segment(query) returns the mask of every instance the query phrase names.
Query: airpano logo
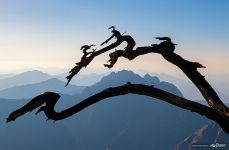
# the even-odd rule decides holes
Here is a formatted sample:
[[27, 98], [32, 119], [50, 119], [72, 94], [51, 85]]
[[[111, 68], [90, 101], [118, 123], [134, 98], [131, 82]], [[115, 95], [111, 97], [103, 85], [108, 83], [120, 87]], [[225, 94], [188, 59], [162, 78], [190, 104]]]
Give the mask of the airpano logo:
[[213, 143], [211, 144], [192, 144], [192, 148], [226, 148], [227, 146], [227, 144], [221, 143]]
[[210, 145], [210, 148], [225, 148], [226, 146], [226, 144], [216, 143], [214, 143]]

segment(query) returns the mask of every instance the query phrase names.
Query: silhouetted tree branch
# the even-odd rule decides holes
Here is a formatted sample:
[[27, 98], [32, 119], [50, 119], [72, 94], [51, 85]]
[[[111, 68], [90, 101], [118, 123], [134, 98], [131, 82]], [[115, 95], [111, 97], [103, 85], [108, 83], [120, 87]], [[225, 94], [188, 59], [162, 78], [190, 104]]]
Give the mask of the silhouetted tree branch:
[[220, 99], [219, 97], [212, 87], [198, 71], [197, 68], [204, 68], [206, 67], [201, 64], [197, 62], [192, 62], [184, 59], [180, 56], [177, 54], [173, 52], [175, 48], [173, 43], [169, 41], [164, 41], [159, 44], [153, 44], [152, 46], [144, 47], [139, 47], [135, 50], [130, 51], [130, 53], [126, 53], [125, 54], [123, 50], [118, 50], [110, 54], [110, 58], [111, 64], [109, 65], [104, 65], [109, 67], [110, 69], [115, 64], [119, 57], [123, 57], [128, 59], [131, 60], [141, 55], [147, 54], [150, 53], [158, 53], [162, 55], [166, 60], [180, 68], [185, 74], [195, 85], [199, 90], [211, 108], [215, 109], [217, 112], [225, 115], [229, 117], [229, 110]]
[[[13, 121], [20, 116], [37, 108], [40, 107], [36, 114], [37, 114], [41, 111], [44, 111], [45, 115], [50, 119], [55, 121], [64, 119], [75, 114], [91, 105], [92, 105], [100, 101], [108, 98], [127, 94], [131, 93], [134, 94], [143, 95], [158, 99], [166, 102], [181, 108], [195, 112], [201, 115], [203, 115], [219, 124], [225, 132], [229, 133], [229, 121], [227, 117], [223, 116], [218, 113], [213, 109], [204, 105], [186, 99], [167, 92], [160, 89], [155, 88], [151, 86], [139, 84], [131, 84], [129, 83], [124, 85], [116, 87], [112, 87], [107, 89], [88, 98], [69, 108], [60, 112], [55, 112], [54, 108], [57, 102], [60, 97], [59, 94], [51, 92], [47, 92], [34, 98], [26, 105], [10, 114], [8, 118], [7, 117], [7, 122]], [[46, 104], [43, 106], [41, 105]]]
[[[97, 56], [115, 48], [123, 42], [127, 42], [127, 46], [122, 50], [117, 50], [109, 54], [110, 58], [109, 60], [110, 64], [105, 64], [104, 67], [112, 68], [117, 61], [119, 57], [123, 57], [132, 60], [138, 56], [150, 53], [157, 53], [162, 55], [164, 59], [175, 65], [181, 69], [186, 75], [195, 85], [199, 90], [207, 102], [210, 107], [205, 106], [201, 104], [179, 97], [167, 92], [154, 88], [151, 86], [136, 84], [128, 84], [118, 87], [110, 88], [103, 91], [82, 101], [78, 104], [72, 107], [62, 111], [58, 113], [54, 111], [54, 107], [60, 96], [57, 93], [47, 92], [34, 98], [27, 104], [21, 108], [11, 113], [7, 119], [7, 122], [15, 120], [18, 117], [28, 112], [33, 110], [38, 107], [40, 108], [37, 113], [43, 110], [48, 118], [49, 119], [56, 120], [60, 120], [70, 116], [99, 101], [107, 98], [126, 94], [130, 93], [149, 96], [165, 101], [171, 104], [187, 110], [193, 111], [205, 116], [210, 119], [216, 122], [221, 126], [223, 130], [229, 133], [229, 110], [227, 106], [222, 102], [217, 94], [211, 86], [205, 79], [198, 71], [197, 68], [204, 68], [206, 67], [197, 62], [192, 62], [184, 59], [180, 56], [174, 52], [176, 43], [175, 45], [169, 37], [156, 37], [156, 39], [163, 41], [158, 44], [152, 44], [151, 46], [137, 47], [134, 51], [135, 41], [131, 36], [127, 35], [121, 35], [119, 31], [116, 30], [114, 26], [113, 26], [108, 29], [112, 29], [112, 36], [105, 41], [101, 45], [108, 43], [114, 36], [117, 40], [115, 42], [97, 51], [85, 52], [93, 45], [89, 46], [85, 45], [86, 49], [83, 56], [80, 62], [76, 63], [76, 66], [70, 71], [70, 75], [66, 77], [68, 81], [66, 85], [67, 86], [71, 80], [82, 68], [87, 66]], [[39, 107], [45, 103], [45, 106]]]

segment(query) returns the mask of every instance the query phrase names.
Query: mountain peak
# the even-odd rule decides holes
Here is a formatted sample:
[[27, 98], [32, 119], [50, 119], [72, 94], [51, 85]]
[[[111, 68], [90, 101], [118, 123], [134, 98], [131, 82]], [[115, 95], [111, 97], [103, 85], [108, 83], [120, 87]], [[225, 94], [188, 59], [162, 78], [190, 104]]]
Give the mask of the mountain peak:
[[22, 85], [34, 83], [38, 83], [49, 79], [53, 77], [52, 76], [48, 74], [42, 72], [38, 70], [33, 70], [31, 71], [27, 71], [10, 77], [2, 79], [0, 79], [1, 84], [0, 85], [0, 90], [1, 90], [12, 87]]
[[51, 76], [46, 73], [42, 72], [38, 70], [30, 70], [32, 71], [28, 71], [20, 73], [18, 76], [23, 75], [29, 75], [33, 74], [38, 75], [42, 75]]
[[106, 82], [111, 84], [112, 86], [113, 84], [117, 86], [118, 85], [120, 85], [126, 83], [128, 81], [130, 81], [132, 83], [138, 83], [147, 84], [143, 78], [137, 74], [134, 73], [134, 72], [126, 70], [120, 70], [122, 71], [114, 72], [113, 72], [106, 76], [102, 78], [101, 82]]
[[148, 74], [145, 74], [143, 78], [146, 80], [149, 85], [156, 85], [160, 84], [160, 82], [159, 78], [155, 76], [151, 76], [147, 73]]
[[136, 74], [132, 71], [130, 70], [126, 70], [124, 69], [120, 71], [117, 71], [117, 74]]
[[148, 78], [151, 77], [147, 72], [144, 76], [144, 78]]
[[85, 89], [83, 93], [85, 94], [83, 95], [88, 95], [88, 93], [90, 93], [89, 95], [92, 95], [105, 89], [111, 87], [119, 86], [128, 83], [126, 82], [130, 82], [133, 84], [140, 84], [151, 85], [155, 85], [155, 87], [159, 88], [166, 91], [173, 93], [179, 96], [182, 96], [182, 94], [176, 86], [170, 83], [166, 82], [160, 82], [159, 78], [155, 76], [153, 77], [148, 74], [147, 74], [143, 77], [131, 71], [125, 70], [120, 70], [122, 71], [114, 72], [113, 72], [102, 78], [101, 81], [100, 81], [93, 85]]

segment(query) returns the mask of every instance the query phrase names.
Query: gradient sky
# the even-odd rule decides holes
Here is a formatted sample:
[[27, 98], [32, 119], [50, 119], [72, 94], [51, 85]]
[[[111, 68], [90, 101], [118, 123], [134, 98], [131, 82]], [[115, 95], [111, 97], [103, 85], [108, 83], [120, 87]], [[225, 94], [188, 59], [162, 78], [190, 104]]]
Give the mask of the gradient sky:
[[[99, 44], [108, 38], [111, 34], [107, 28], [114, 24], [120, 31], [130, 35], [136, 40], [137, 46], [149, 45], [158, 41], [153, 38], [159, 36], [168, 36], [172, 37], [173, 41], [178, 44], [176, 52], [180, 54], [185, 58], [190, 60], [197, 61], [207, 66], [207, 69], [200, 71], [207, 74], [225, 74], [229, 75], [229, 58], [229, 1], [225, 0], [140, 0], [116, 0], [114, 1], [102, 0], [21, 0], [0, 0], [0, 67], [0, 74], [20, 71], [33, 68], [45, 68], [51, 72], [55, 69], [67, 69], [72, 67], [76, 61], [80, 60], [81, 55], [80, 46], [86, 44]], [[143, 69], [152, 72], [162, 72], [172, 74], [181, 74], [180, 70], [167, 62], [159, 54], [150, 54], [138, 58], [132, 61], [122, 59], [117, 63], [113, 69]], [[102, 56], [98, 57], [89, 67], [96, 68], [102, 68], [104, 63], [108, 60], [108, 52]]]

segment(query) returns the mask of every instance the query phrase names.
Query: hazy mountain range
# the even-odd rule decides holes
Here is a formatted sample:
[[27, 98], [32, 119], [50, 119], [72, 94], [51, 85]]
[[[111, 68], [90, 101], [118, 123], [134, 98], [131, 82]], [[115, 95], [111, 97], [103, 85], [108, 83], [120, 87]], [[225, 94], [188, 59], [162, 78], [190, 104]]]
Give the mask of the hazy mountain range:
[[[55, 75], [51, 75], [37, 70], [32, 70], [34, 71], [30, 71], [24, 72], [20, 74], [6, 74], [0, 75], [0, 93], [1, 93], [1, 91], [7, 88], [11, 88], [15, 86], [23, 86], [29, 84], [36, 84], [55, 78], [65, 83], [66, 83], [66, 81], [65, 77], [66, 77], [68, 73], [67, 72]], [[157, 73], [147, 73], [151, 76], [155, 76], [158, 77], [162, 81], [169, 82], [173, 84], [180, 90], [184, 97], [191, 100], [198, 101], [203, 100], [202, 96], [196, 87], [190, 81], [178, 78], [170, 75]], [[107, 72], [101, 71], [103, 72], [99, 73], [95, 70], [89, 70], [89, 73], [84, 72], [74, 77], [70, 84], [75, 85], [81, 87], [86, 86], [90, 86], [100, 81], [102, 78], [111, 73], [112, 72]], [[228, 92], [227, 80], [224, 79], [226, 78], [217, 78], [217, 80], [213, 80], [211, 77], [209, 82], [210, 82], [217, 92], [222, 99], [223, 101], [228, 102], [229, 96]], [[146, 75], [141, 73], [141, 77], [145, 77], [143, 76]], [[69, 94], [72, 92], [63, 92]], [[51, 87], [50, 90], [54, 90]], [[0, 94], [0, 98], [3, 96]], [[8, 98], [4, 96], [3, 98]], [[37, 90], [40, 91], [42, 90]]]
[[[66, 82], [66, 81], [65, 77], [69, 74], [68, 73], [64, 73], [55, 75], [51, 75], [37, 70], [32, 70], [34, 71], [28, 71], [18, 74], [0, 74], [0, 90], [17, 86], [29, 84], [37, 83], [41, 82], [54, 78], [58, 79], [64, 82]], [[94, 84], [95, 82], [99, 82], [100, 79], [104, 76], [108, 74], [109, 73], [100, 73], [102, 74], [91, 73], [87, 74], [83, 73], [85, 74], [80, 74], [76, 76], [76, 77], [72, 79], [71, 84], [73, 84], [81, 86], [86, 86]]]
[[8, 88], [15, 86], [30, 84], [37, 83], [53, 78], [51, 75], [35, 70], [31, 71], [29, 71], [21, 73], [22, 74], [17, 74], [12, 76], [0, 79], [0, 90]]
[[[42, 113], [37, 116], [34, 114], [35, 112], [27, 114], [8, 124], [5, 123], [5, 118], [14, 110], [22, 106], [30, 100], [24, 100], [20, 99], [10, 100], [4, 99], [0, 99], [0, 149], [9, 150], [23, 149], [24, 150], [51, 150], [49, 149], [61, 150], [65, 149], [72, 150], [84, 150], [93, 149], [97, 150], [104, 149], [108, 150], [119, 149], [126, 149], [137, 150], [142, 149], [146, 150], [159, 149], [172, 149], [182, 144], [185, 139], [196, 132], [200, 128], [212, 122], [206, 118], [195, 113], [184, 110], [166, 103], [160, 100], [132, 94], [121, 96], [106, 99], [93, 105], [73, 116], [63, 120], [54, 123], [51, 121], [45, 122], [46, 118]], [[72, 106], [81, 100], [108, 87], [117, 86], [124, 84], [128, 81], [134, 83], [138, 83], [152, 85], [180, 96], [183, 95], [177, 87], [171, 83], [162, 81], [158, 77], [147, 74], [142, 77], [130, 71], [123, 70], [118, 72], [113, 72], [105, 76], [98, 82], [83, 89], [79, 94], [77, 89], [74, 93], [76, 87], [72, 87], [71, 95], [67, 94], [61, 94], [61, 99], [57, 102], [56, 111], [60, 111]], [[29, 84], [17, 86], [9, 89], [14, 89], [23, 91], [27, 89], [23, 96], [34, 95], [36, 96], [35, 89], [41, 89], [46, 86], [51, 87], [58, 87], [65, 83], [58, 79], [48, 79], [37, 83]]]
[[66, 83], [60, 80], [55, 78], [53, 78], [37, 83], [15, 86], [10, 88], [6, 88], [6, 89], [0, 91], [0, 98], [11, 99], [26, 99], [34, 97], [37, 95], [38, 95], [47, 91], [51, 91], [63, 94], [67, 94], [72, 95], [81, 93], [85, 87], [84, 86], [80, 86], [72, 85], [71, 84], [66, 87], [65, 86]]

